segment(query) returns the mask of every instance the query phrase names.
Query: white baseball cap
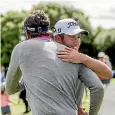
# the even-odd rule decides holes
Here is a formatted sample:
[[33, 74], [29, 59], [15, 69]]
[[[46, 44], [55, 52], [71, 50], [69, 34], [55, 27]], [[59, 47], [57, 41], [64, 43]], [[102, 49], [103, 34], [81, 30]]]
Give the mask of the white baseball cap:
[[88, 35], [89, 32], [85, 30], [80, 28], [77, 22], [73, 19], [61, 19], [63, 20], [59, 20], [55, 25], [54, 35], [56, 35], [64, 33], [70, 35], [74, 35], [80, 33], [87, 35]]
[[97, 57], [100, 58], [104, 57], [105, 55], [105, 53], [103, 52], [99, 52]]

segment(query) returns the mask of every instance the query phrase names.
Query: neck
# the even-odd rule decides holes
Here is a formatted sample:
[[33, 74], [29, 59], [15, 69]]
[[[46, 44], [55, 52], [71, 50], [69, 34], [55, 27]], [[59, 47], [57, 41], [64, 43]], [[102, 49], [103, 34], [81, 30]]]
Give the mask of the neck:
[[43, 35], [35, 37], [35, 38], [42, 39], [50, 40], [51, 39], [49, 34], [45, 35]]
[[26, 33], [26, 40], [35, 38], [42, 39], [50, 40], [51, 39], [49, 34], [48, 33], [44, 35], [37, 36], [32, 38], [30, 34], [31, 33]]

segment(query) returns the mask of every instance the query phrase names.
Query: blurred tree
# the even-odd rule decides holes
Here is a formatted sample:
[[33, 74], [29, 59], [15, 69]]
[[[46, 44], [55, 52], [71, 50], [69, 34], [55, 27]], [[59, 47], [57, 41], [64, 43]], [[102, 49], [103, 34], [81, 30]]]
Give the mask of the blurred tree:
[[103, 51], [108, 52], [106, 53], [112, 56], [110, 57], [113, 61], [115, 59], [112, 55], [115, 50], [115, 29], [107, 30], [104, 29], [100, 27], [95, 30], [97, 31], [94, 31], [91, 25], [87, 16], [85, 16], [83, 12], [79, 10], [72, 7], [66, 7], [56, 3], [50, 3], [44, 2], [34, 5], [31, 10], [32, 11], [26, 12], [28, 11], [16, 12], [11, 11], [2, 16], [1, 14], [1, 20], [0, 18], [1, 24], [1, 46], [1, 63], [7, 66], [8, 66], [12, 50], [14, 47], [20, 40], [21, 35], [23, 35], [22, 30], [23, 25], [23, 21], [26, 15], [34, 10], [39, 10], [37, 9], [44, 10], [46, 14], [47, 13], [51, 21], [50, 26], [51, 24], [51, 30], [53, 30], [53, 28], [56, 22], [61, 19], [66, 18], [72, 18], [76, 20], [77, 20], [80, 25], [80, 27], [85, 29], [89, 31], [89, 35], [88, 36], [84, 36], [84, 34], [81, 39], [82, 40], [80, 50], [85, 53], [93, 57], [96, 57], [98, 52], [101, 51]]
[[8, 66], [10, 58], [10, 57], [12, 50], [17, 43], [19, 42], [21, 33], [22, 31], [22, 22], [26, 13], [25, 11], [24, 13], [24, 11], [20, 13], [21, 12], [16, 12], [10, 11], [12, 12], [7, 12], [6, 14], [1, 16], [1, 34], [2, 32], [1, 37], [1, 50], [2, 48], [1, 53], [1, 64], [4, 64], [2, 65]]
[[[61, 19], [68, 18], [72, 18], [79, 22], [80, 27], [89, 31], [89, 35], [87, 36], [82, 36], [81, 41], [82, 39], [81, 48], [82, 48], [81, 51], [90, 55], [93, 55], [95, 51], [93, 49], [92, 43], [94, 39], [93, 35], [92, 31], [93, 33], [93, 31], [92, 27], [87, 16], [85, 16], [83, 12], [79, 10], [74, 8], [75, 7], [66, 7], [63, 5], [61, 5], [56, 3], [50, 2], [52, 3], [48, 2], [48, 3], [46, 2], [42, 2], [44, 3], [40, 3], [36, 5], [34, 5], [31, 11], [35, 10], [39, 10], [39, 9], [44, 11], [49, 16], [51, 23], [50, 21], [51, 30], [53, 30], [53, 28], [56, 22]], [[90, 49], [91, 51], [91, 52], [89, 51]]]
[[[1, 46], [2, 50], [1, 55], [1, 63], [6, 65], [6, 67], [9, 63], [10, 57], [12, 50], [16, 44], [20, 41], [20, 37], [22, 34], [22, 30], [23, 22], [24, 18], [28, 12], [24, 11], [20, 12], [16, 12], [10, 11], [11, 12], [7, 12], [5, 15], [1, 15], [1, 27], [2, 25], [1, 32], [1, 41], [2, 45]], [[33, 6], [32, 10], [30, 11], [29, 12], [29, 13], [34, 10], [40, 9], [45, 11], [48, 15], [51, 21], [51, 30], [53, 30], [54, 25], [59, 19], [68, 18], [73, 18], [79, 22], [81, 27], [89, 31], [91, 35], [87, 36], [87, 39], [83, 36], [82, 42], [86, 44], [91, 44], [92, 40], [92, 28], [88, 20], [88, 16], [87, 18], [82, 11], [75, 9], [72, 7], [66, 7], [56, 3], [49, 3], [45, 2], [47, 3], [41, 3]], [[87, 53], [86, 47], [85, 49], [84, 47], [85, 51]]]
[[95, 45], [98, 50], [105, 51], [110, 47], [115, 45], [115, 29], [106, 30], [98, 28], [98, 30], [95, 37], [93, 44]]
[[[39, 10], [43, 10], [49, 17], [51, 21], [50, 24], [52, 30], [54, 26], [57, 21], [61, 19], [68, 18], [72, 18], [76, 20], [78, 20], [79, 23], [81, 28], [83, 28], [89, 31], [90, 33], [90, 37], [92, 34], [92, 28], [89, 21], [87, 16], [85, 16], [83, 12], [79, 10], [72, 7], [66, 7], [56, 3], [52, 3], [54, 2], [49, 3], [45, 2], [46, 3], [40, 3], [36, 5], [34, 5], [31, 11], [41, 9]], [[82, 40], [86, 42], [86, 43], [91, 41], [91, 39], [85, 40], [87, 39]]]
[[114, 56], [115, 48], [115, 29], [112, 29], [106, 30], [100, 27], [98, 29], [97, 27], [96, 33], [94, 37], [95, 38], [93, 44], [93, 45], [97, 50], [98, 52], [101, 51], [105, 52], [110, 58], [111, 63], [112, 61], [113, 67], [114, 69], [115, 67], [115, 54]]
[[[95, 32], [92, 27], [91, 26], [91, 25], [87, 16], [85, 16], [83, 12], [73, 7], [66, 7], [63, 5], [62, 5], [55, 3], [51, 3], [53, 2], [49, 3], [43, 2], [44, 3], [40, 3], [36, 5], [34, 5], [31, 11], [40, 9], [45, 11], [48, 15], [51, 21], [51, 29], [52, 29], [57, 21], [64, 18], [72, 18], [76, 20], [78, 20], [79, 23], [81, 28], [83, 28], [89, 31], [89, 35], [87, 36], [82, 36], [81, 40], [82, 40], [81, 44], [80, 51], [85, 53], [93, 57], [97, 57], [97, 53], [100, 51], [104, 51], [109, 53], [110, 49], [108, 50], [109, 47], [111, 47], [111, 51], [113, 51], [113, 46], [115, 46], [115, 31], [114, 29], [108, 30], [106, 30], [101, 27], [97, 28]], [[112, 59], [113, 61], [113, 58]]]

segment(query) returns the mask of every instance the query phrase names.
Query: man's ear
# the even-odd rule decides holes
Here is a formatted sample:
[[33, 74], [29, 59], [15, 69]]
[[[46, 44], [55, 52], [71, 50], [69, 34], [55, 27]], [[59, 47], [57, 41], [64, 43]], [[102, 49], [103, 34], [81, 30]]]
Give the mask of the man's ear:
[[26, 31], [26, 37], [27, 41], [29, 39], [31, 39], [31, 37], [30, 33]]
[[62, 40], [60, 36], [58, 35], [55, 36], [55, 41], [61, 44], [62, 44]]

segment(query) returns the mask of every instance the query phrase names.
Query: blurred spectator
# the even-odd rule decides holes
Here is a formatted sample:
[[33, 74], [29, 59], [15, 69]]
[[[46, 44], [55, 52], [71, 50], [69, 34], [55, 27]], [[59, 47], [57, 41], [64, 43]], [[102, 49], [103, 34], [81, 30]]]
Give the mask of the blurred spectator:
[[1, 83], [5, 82], [5, 67], [1, 65], [0, 68], [0, 75]]
[[[109, 56], [107, 55], [103, 52], [99, 52], [98, 57], [99, 60], [103, 62], [107, 65], [108, 65], [108, 66], [112, 71], [112, 65], [109, 59]], [[103, 84], [107, 87], [110, 82], [110, 79], [105, 79], [100, 76], [99, 77], [100, 79]]]
[[105, 53], [103, 52], [99, 52], [97, 58], [98, 56], [99, 61], [100, 60], [105, 56]]
[[26, 90], [24, 84], [24, 83], [22, 76], [19, 82], [20, 88], [21, 90], [19, 94], [19, 98], [22, 99], [25, 106], [25, 111], [22, 113], [25, 114], [30, 112], [30, 108], [27, 100], [26, 94]]
[[30, 112], [30, 108], [28, 104], [28, 102], [26, 98], [26, 89], [24, 89], [20, 92], [19, 97], [21, 99], [22, 99], [25, 106], [25, 111], [22, 113], [25, 114]]
[[112, 64], [111, 63], [108, 55], [104, 55], [104, 57], [103, 57], [105, 61], [105, 62], [112, 71]]
[[11, 115], [11, 110], [10, 109], [9, 102], [12, 102], [8, 100], [10, 99], [9, 98], [6, 92], [5, 87], [5, 83], [6, 82], [2, 83], [1, 88], [1, 109], [2, 115], [7, 115], [5, 114], [10, 115]]
[[112, 69], [112, 65], [110, 61], [109, 56], [104, 53], [105, 52], [99, 52], [98, 55], [98, 59], [103, 62], [107, 64], [110, 69]]

